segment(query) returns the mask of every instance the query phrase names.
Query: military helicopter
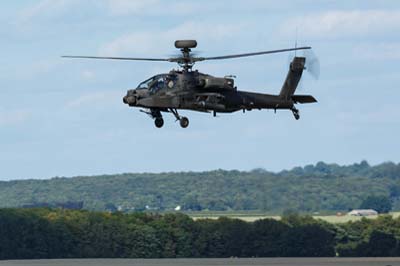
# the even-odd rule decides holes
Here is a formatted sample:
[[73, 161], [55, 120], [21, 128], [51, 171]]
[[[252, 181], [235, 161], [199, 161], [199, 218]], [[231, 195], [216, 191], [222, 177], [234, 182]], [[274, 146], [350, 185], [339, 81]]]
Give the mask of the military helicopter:
[[291, 110], [296, 120], [300, 118], [299, 110], [294, 105], [298, 103], [313, 103], [318, 101], [311, 95], [298, 95], [294, 94], [306, 65], [306, 57], [295, 56], [291, 62], [287, 76], [279, 94], [275, 95], [243, 91], [239, 91], [234, 84], [234, 76], [216, 77], [193, 70], [194, 63], [202, 61], [228, 59], [310, 49], [312, 47], [297, 47], [293, 48], [249, 53], [210, 57], [197, 57], [191, 55], [191, 49], [197, 48], [197, 40], [176, 40], [175, 47], [181, 51], [182, 55], [170, 58], [150, 58], [116, 57], [78, 56], [62, 56], [68, 58], [105, 59], [174, 62], [181, 66], [181, 70], [172, 70], [168, 73], [156, 75], [142, 82], [134, 89], [129, 89], [122, 102], [132, 107], [144, 108], [141, 111], [149, 115], [154, 121], [156, 127], [161, 128], [164, 124], [162, 113], [167, 112], [172, 113], [183, 129], [189, 126], [189, 118], [179, 115], [178, 110], [189, 110], [212, 113], [214, 117], [219, 113], [231, 113], [241, 110], [245, 111], [266, 109], [286, 109]]

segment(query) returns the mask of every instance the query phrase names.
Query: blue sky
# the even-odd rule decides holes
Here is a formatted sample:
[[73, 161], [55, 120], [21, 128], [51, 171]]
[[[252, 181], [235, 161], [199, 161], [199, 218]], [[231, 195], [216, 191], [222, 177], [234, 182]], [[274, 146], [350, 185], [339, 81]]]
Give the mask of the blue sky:
[[[228, 1], [200, 1], [56, 0], [28, 1], [1, 1], [0, 6], [0, 96], [0, 180], [130, 172], [195, 171], [221, 168], [247, 170], [260, 167], [275, 171], [322, 161], [344, 164], [350, 164], [365, 159], [374, 164], [386, 161], [399, 162], [400, 140], [400, 74], [400, 3], [396, 1]], [[311, 45], [321, 61], [321, 74], [318, 82], [305, 75], [299, 93], [313, 94], [320, 102], [316, 104], [299, 106], [302, 117], [296, 122], [290, 112], [255, 111], [220, 115], [216, 119], [207, 114], [182, 111], [192, 121], [188, 129], [181, 129], [170, 114], [165, 115], [165, 126], [160, 130], [155, 128], [152, 120], [142, 113], [123, 104], [122, 99], [127, 89], [155, 74], [177, 67], [168, 63], [71, 60], [61, 59], [63, 54], [168, 57], [176, 53], [172, 43], [177, 39], [193, 38], [198, 40], [198, 50], [201, 55], [208, 56], [293, 47], [298, 28], [298, 45]], [[201, 71], [219, 76], [235, 74], [238, 89], [269, 93], [279, 92], [287, 71], [289, 54], [278, 54], [253, 58], [198, 63], [195, 67]]]

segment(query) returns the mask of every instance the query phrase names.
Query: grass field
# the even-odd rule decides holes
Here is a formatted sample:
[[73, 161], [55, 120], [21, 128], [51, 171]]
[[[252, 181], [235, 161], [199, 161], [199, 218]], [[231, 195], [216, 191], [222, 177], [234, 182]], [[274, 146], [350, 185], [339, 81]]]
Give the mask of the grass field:
[[[240, 219], [248, 222], [252, 222], [261, 219], [265, 219], [270, 218], [279, 220], [281, 217], [277, 215], [272, 215], [264, 213], [246, 212], [236, 212], [238, 213], [232, 212], [196, 212], [187, 214], [196, 220], [199, 219], [217, 219], [220, 217], [226, 217]], [[346, 215], [342, 216], [330, 215], [312, 215], [316, 219], [321, 219], [330, 223], [345, 223], [349, 221], [354, 221], [361, 220], [363, 217], [355, 216], [350, 216]], [[395, 218], [400, 217], [400, 212], [389, 213]], [[379, 216], [371, 216], [365, 218], [373, 219]]]

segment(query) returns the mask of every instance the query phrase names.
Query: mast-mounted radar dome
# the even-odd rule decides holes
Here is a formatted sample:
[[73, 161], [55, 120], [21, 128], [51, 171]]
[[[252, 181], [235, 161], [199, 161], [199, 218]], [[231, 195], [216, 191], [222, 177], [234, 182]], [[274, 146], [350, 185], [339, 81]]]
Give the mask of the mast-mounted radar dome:
[[175, 43], [175, 47], [179, 49], [196, 48], [197, 46], [197, 41], [195, 40], [176, 40]]

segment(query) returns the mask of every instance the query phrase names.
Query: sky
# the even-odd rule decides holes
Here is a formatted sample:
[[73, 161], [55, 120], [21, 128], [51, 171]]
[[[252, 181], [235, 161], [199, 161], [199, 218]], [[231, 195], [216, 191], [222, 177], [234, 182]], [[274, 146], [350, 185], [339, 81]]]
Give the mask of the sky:
[[[0, 180], [140, 172], [197, 171], [219, 169], [249, 170], [260, 167], [274, 171], [325, 161], [329, 163], [350, 164], [364, 160], [374, 164], [390, 161], [399, 162], [400, 137], [400, 34], [400, 1], [341, 1], [285, 0], [279, 1], [257, 0], [237, 1], [85, 0], [22, 0], [18, 1], [1, 1], [0, 8]], [[318, 100], [318, 104], [298, 105], [302, 118], [297, 122], [290, 111], [257, 111], [222, 114], [215, 118], [210, 114], [180, 111], [191, 120], [188, 129], [182, 129], [172, 115], [164, 114], [165, 124], [162, 129], [156, 129], [152, 120], [137, 109], [126, 106], [121, 100], [128, 89], [135, 88], [140, 82], [158, 73], [167, 72], [178, 65], [164, 62], [135, 62], [61, 59], [61, 55], [119, 56], [144, 57], [169, 57], [178, 53], [173, 44], [176, 39], [195, 39], [199, 42], [196, 50], [202, 57], [294, 47], [296, 41], [300, 45], [310, 45], [320, 61], [321, 75], [317, 81], [305, 74], [297, 93], [312, 94]], [[216, 76], [235, 75], [238, 89], [266, 93], [278, 93], [284, 80], [292, 54], [286, 53], [256, 57], [197, 63], [194, 68]]]

